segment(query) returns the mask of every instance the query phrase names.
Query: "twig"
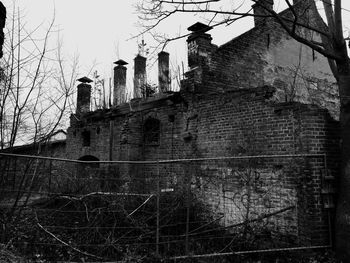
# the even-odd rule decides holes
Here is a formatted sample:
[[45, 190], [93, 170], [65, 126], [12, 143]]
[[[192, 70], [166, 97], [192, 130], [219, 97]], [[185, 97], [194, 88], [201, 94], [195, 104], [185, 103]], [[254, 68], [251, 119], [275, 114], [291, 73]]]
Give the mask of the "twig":
[[40, 224], [38, 220], [37, 216], [36, 214], [37, 224], [44, 232], [45, 232], [51, 236], [59, 242], [69, 247], [75, 251], [84, 255], [92, 257], [99, 259], [103, 259], [103, 258], [89, 253], [87, 252], [82, 251], [70, 245], [62, 240], [46, 229]]
[[132, 215], [136, 212], [150, 200], [154, 195], [152, 193], [143, 203], [128, 215], [129, 218], [131, 215]]
[[83, 200], [83, 199], [88, 197], [97, 195], [106, 196], [144, 196], [147, 194], [126, 193], [122, 193], [104, 192], [92, 192], [85, 195], [83, 195], [76, 197], [65, 195], [58, 196], [61, 198], [65, 198], [66, 199], [79, 201]]
[[189, 234], [190, 234], [209, 225], [213, 223], [222, 219], [223, 217], [224, 219], [224, 216], [220, 216], [220, 217], [209, 222], [189, 232]]
[[189, 234], [191, 236], [211, 232], [217, 230], [222, 230], [237, 227], [251, 223], [263, 220], [263, 219], [274, 216], [281, 213], [285, 212], [289, 210], [295, 209], [296, 206], [294, 205], [287, 207], [271, 213], [264, 214], [256, 218], [247, 220], [244, 221], [239, 223], [227, 226], [216, 228], [195, 233]]

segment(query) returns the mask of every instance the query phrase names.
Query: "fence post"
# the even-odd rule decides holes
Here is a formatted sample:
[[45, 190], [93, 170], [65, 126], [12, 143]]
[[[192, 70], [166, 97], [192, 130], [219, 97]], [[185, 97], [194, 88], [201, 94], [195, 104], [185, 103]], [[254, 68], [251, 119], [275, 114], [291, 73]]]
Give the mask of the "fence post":
[[49, 180], [48, 185], [49, 183], [48, 188], [48, 192], [51, 193], [51, 187], [52, 173], [52, 160], [50, 160], [49, 165]]
[[188, 169], [189, 172], [186, 177], [187, 184], [186, 185], [186, 221], [185, 246], [185, 252], [187, 256], [189, 253], [189, 230], [190, 212], [190, 200], [191, 182], [191, 177], [192, 173], [191, 164], [189, 164], [190, 169]]
[[159, 159], [157, 162], [157, 201], [156, 224], [156, 255], [159, 256], [159, 248], [160, 230], [160, 174]]
[[17, 170], [17, 157], [15, 157], [14, 165], [13, 176], [13, 181], [12, 190], [14, 191], [16, 186], [16, 182]]

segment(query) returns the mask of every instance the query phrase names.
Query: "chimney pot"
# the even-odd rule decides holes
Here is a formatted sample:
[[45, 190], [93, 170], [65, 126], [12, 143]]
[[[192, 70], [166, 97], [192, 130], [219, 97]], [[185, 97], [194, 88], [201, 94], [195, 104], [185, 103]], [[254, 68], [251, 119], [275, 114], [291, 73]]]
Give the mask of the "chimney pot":
[[89, 83], [93, 82], [92, 80], [86, 77], [84, 77], [77, 80], [80, 82], [81, 82], [77, 87], [78, 91], [77, 96], [77, 104], [76, 113], [79, 114], [87, 112], [91, 111], [90, 110], [91, 88], [91, 86]]
[[139, 54], [135, 57], [134, 62], [134, 98], [141, 98], [142, 96], [142, 88], [145, 88], [146, 82], [146, 61], [147, 59]]
[[82, 83], [90, 83], [94, 81], [92, 80], [87, 77], [83, 77], [76, 80]]
[[127, 62], [121, 59], [117, 60], [119, 61], [114, 62], [114, 64], [124, 66], [128, 64]]
[[169, 53], [162, 51], [158, 54], [158, 76], [159, 88], [159, 92], [165, 92], [170, 91], [170, 81], [169, 62]]
[[269, 16], [271, 15], [268, 10], [273, 10], [274, 0], [259, 0], [254, 4], [252, 6], [255, 17], [254, 15], [254, 22], [255, 26], [262, 24], [262, 23], [266, 22], [267, 17], [265, 16]]
[[207, 58], [211, 52], [212, 48], [211, 42], [212, 38], [210, 34], [205, 33], [213, 28], [200, 22], [198, 22], [188, 28], [188, 30], [192, 32], [187, 40], [188, 46], [188, 64], [190, 68], [207, 64]]
[[113, 105], [116, 106], [121, 104], [125, 102], [126, 84], [126, 78], [127, 68], [124, 66], [128, 64], [128, 63], [121, 59], [113, 63], [118, 65], [114, 67], [114, 86], [113, 95], [114, 93]]

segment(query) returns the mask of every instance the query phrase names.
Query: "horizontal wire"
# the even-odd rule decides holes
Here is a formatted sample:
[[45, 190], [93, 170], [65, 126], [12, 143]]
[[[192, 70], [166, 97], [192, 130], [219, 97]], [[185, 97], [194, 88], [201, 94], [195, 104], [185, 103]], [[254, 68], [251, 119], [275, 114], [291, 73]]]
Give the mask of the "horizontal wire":
[[[95, 246], [99, 247], [108, 246], [114, 246], [120, 243], [109, 244], [91, 243], [83, 243], [81, 244], [70, 244], [70, 245], [78, 247], [89, 246]], [[190, 237], [190, 240], [194, 240], [221, 239], [225, 239], [229, 237], [227, 236], [207, 236], [203, 237]], [[164, 244], [184, 242], [185, 238], [181, 239], [164, 241], [161, 241], [157, 244]], [[156, 242], [131, 242], [126, 244], [141, 245], [155, 245], [158, 243]], [[64, 246], [66, 245], [48, 242], [37, 242], [34, 241], [29, 243], [31, 244], [52, 245]], [[11, 243], [20, 244], [25, 244], [28, 242], [24, 241], [14, 241]], [[123, 242], [124, 244], [127, 242]]]
[[[91, 180], [93, 181], [102, 180], [117, 181], [121, 183], [128, 183], [132, 181], [139, 180], [139, 184], [140, 183], [144, 184], [145, 182], [143, 181], [148, 180], [154, 180], [158, 179], [158, 176], [150, 177], [146, 175], [144, 176], [146, 177], [132, 177], [131, 180], [128, 180], [117, 178], [117, 176], [115, 177], [110, 177], [106, 178], [102, 176], [100, 177], [95, 177], [91, 178], [85, 177], [79, 177], [64, 175], [51, 175], [51, 180], [58, 179], [67, 178], [72, 180]], [[47, 176], [47, 174], [40, 174], [40, 173], [36, 175], [39, 176], [39, 180], [40, 179], [50, 179], [50, 176]], [[26, 177], [27, 175], [29, 177], [35, 175], [26, 173]], [[168, 177], [166, 176], [161, 178], [163, 178], [163, 179]], [[45, 176], [45, 178], [40, 177], [40, 176]], [[147, 182], [151, 184], [153, 182]], [[12, 180], [8, 180], [9, 182]], [[171, 177], [171, 175], [168, 176]], [[65, 182], [61, 183], [64, 184], [64, 183]]]
[[[142, 245], [149, 245], [164, 244], [175, 243], [184, 242], [184, 239], [180, 239], [178, 240], [160, 241], [159, 243], [155, 242], [127, 242], [123, 241], [123, 244]], [[70, 243], [71, 246], [80, 247], [90, 246], [90, 247], [94, 246], [98, 247], [109, 246], [114, 246], [121, 243], [107, 244], [94, 243], [74, 244]], [[66, 245], [61, 244], [46, 242], [38, 242], [32, 241], [34, 242], [30, 242], [30, 244], [53, 245], [64, 246]], [[205, 239], [221, 239], [224, 237], [209, 237], [207, 238], [202, 238]], [[28, 243], [24, 241], [22, 242], [14, 241], [11, 243], [20, 243], [18, 244]], [[197, 241], [200, 238], [196, 238]]]
[[[112, 210], [105, 210], [109, 208], [94, 208], [90, 210], [62, 210], [54, 209], [50, 209], [32, 208], [31, 206], [32, 210], [39, 211], [44, 211], [62, 213], [101, 213], [110, 213], [127, 212], [131, 212], [135, 210], [128, 209]], [[154, 213], [151, 211], [142, 211], [145, 213]]]
[[[112, 180], [125, 182], [126, 183], [131, 181], [129, 180], [128, 180], [117, 178], [119, 176], [113, 177], [102, 177], [104, 176], [98, 177], [90, 177], [92, 178], [84, 177], [80, 177], [65, 175], [55, 175], [53, 174], [48, 176], [46, 173], [44, 174], [37, 173], [36, 175], [39, 176], [45, 176], [45, 178], [38, 177], [40, 178], [38, 179], [49, 179], [51, 176], [51, 179], [55, 179], [55, 178], [59, 179], [66, 178], [73, 180]], [[145, 180], [155, 180], [159, 178], [157, 176], [151, 177], [145, 175], [145, 177], [133, 177], [130, 179], [134, 181], [139, 179], [140, 183], [144, 183]], [[32, 176], [35, 174], [32, 174], [26, 173], [25, 176]], [[17, 173], [20, 173], [20, 171], [17, 171]], [[10, 177], [10, 176], [11, 175], [7, 176]]]
[[[36, 191], [20, 190], [8, 190], [1, 188], [0, 189], [1, 191], [6, 192], [25, 193], [35, 194], [50, 195], [56, 195], [59, 197], [65, 196], [66, 197], [77, 198], [95, 196], [105, 196], [103, 197], [110, 196], [112, 197], [117, 196], [138, 196], [147, 197], [153, 194], [141, 193], [131, 193], [105, 192], [90, 192], [86, 194], [76, 194], [74, 195], [69, 193], [55, 192]], [[93, 193], [97, 193], [93, 195], [90, 194]]]
[[[45, 228], [66, 229], [69, 230], [73, 230], [90, 229], [140, 229], [140, 226], [126, 227], [102, 227], [96, 226], [90, 227], [92, 226], [86, 227], [75, 227], [57, 226], [42, 226]], [[150, 226], [144, 227], [146, 226], [142, 226], [143, 229], [149, 229], [156, 228], [156, 226], [152, 227]]]
[[47, 160], [66, 162], [74, 163], [91, 164], [97, 163], [104, 164], [159, 164], [170, 163], [189, 162], [219, 160], [235, 160], [265, 158], [263, 159], [270, 158], [281, 158], [310, 157], [323, 157], [327, 154], [293, 154], [271, 155], [257, 155], [241, 156], [219, 157], [196, 158], [182, 159], [163, 160], [143, 161], [85, 161], [69, 159], [49, 157], [44, 156], [26, 155], [15, 154], [7, 153], [0, 152], [0, 156], [16, 157]]
[[234, 255], [252, 254], [263, 253], [275, 252], [292, 251], [304, 250], [315, 249], [321, 249], [332, 248], [332, 246], [330, 245], [323, 245], [315, 246], [309, 245], [311, 246], [298, 247], [294, 247], [274, 248], [270, 249], [250, 250], [240, 251], [221, 253], [204, 254], [198, 255], [193, 255], [177, 256], [168, 258], [168, 260], [175, 260], [175, 263], [177, 259], [196, 258], [204, 258], [225, 256]]
[[[53, 226], [44, 226], [45, 228], [49, 228], [68, 229], [73, 229], [71, 230], [78, 229], [87, 229], [89, 228], [94, 229], [98, 228], [113, 229], [139, 229], [140, 227], [140, 226], [126, 227], [117, 227], [119, 226], [113, 227], [115, 226], [108, 227], [90, 226], [91, 227], [86, 226], [76, 227], [71, 227], [55, 225]], [[181, 222], [179, 222], [175, 224], [170, 224], [162, 225], [161, 223], [160, 228], [162, 228], [174, 226], [185, 225], [188, 223], [185, 221]], [[207, 223], [207, 221], [190, 221], [189, 224]], [[148, 228], [156, 228], [156, 226], [146, 226], [147, 229]], [[146, 227], [144, 226], [142, 226], [142, 227]]]

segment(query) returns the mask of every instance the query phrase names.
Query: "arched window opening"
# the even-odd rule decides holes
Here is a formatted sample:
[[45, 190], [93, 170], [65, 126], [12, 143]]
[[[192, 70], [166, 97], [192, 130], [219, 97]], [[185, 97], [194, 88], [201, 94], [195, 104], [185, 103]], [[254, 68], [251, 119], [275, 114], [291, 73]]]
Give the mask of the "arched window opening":
[[148, 118], [145, 122], [143, 126], [144, 137], [144, 141], [145, 145], [151, 145], [155, 146], [159, 145], [160, 141], [160, 122], [158, 119], [152, 118]]
[[95, 163], [99, 161], [100, 160], [96, 157], [91, 155], [86, 155], [81, 157], [77, 160], [88, 162], [87, 163], [83, 163], [84, 166], [89, 166], [91, 168], [99, 168], [99, 163]]

